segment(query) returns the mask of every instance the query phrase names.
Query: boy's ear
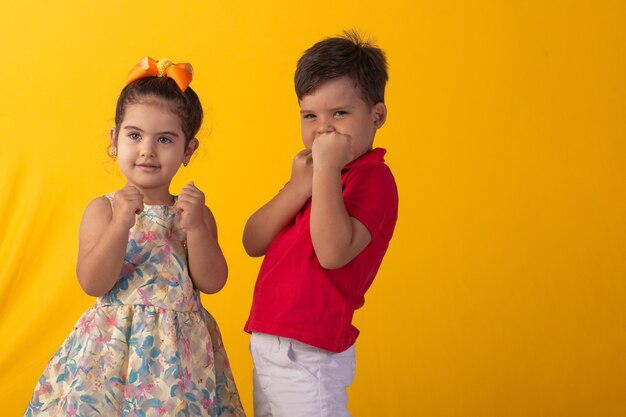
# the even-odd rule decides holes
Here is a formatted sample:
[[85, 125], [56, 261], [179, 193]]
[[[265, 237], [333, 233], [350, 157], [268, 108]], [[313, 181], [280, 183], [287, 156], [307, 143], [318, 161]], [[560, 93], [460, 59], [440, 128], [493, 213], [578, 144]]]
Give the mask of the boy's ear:
[[190, 159], [193, 154], [197, 149], [199, 145], [199, 142], [197, 138], [192, 138], [189, 142], [186, 147], [183, 161], [184, 163], [188, 163]]
[[375, 104], [372, 111], [374, 126], [377, 129], [381, 127], [385, 123], [387, 115], [387, 110], [385, 104], [381, 102]]

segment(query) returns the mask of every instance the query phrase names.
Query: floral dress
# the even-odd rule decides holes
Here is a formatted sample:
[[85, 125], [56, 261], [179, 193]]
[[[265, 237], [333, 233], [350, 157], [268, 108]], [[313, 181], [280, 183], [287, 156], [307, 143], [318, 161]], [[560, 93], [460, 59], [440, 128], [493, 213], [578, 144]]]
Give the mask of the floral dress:
[[186, 235], [179, 224], [180, 217], [170, 207], [145, 205], [129, 235], [127, 250], [120, 278], [114, 287], [83, 314], [68, 337], [49, 362], [36, 387], [24, 416], [136, 416], [140, 417], [163, 416], [245, 416], [217, 324], [201, 303], [200, 297], [189, 276], [186, 251]]

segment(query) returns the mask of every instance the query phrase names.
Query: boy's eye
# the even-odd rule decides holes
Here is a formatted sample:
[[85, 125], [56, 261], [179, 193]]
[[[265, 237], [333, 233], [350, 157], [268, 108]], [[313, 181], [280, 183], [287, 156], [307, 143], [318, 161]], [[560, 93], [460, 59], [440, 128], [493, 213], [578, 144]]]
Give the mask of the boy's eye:
[[157, 140], [158, 143], [164, 143], [162, 144], [171, 143], [172, 141], [170, 138], [166, 137], [159, 137]]
[[303, 119], [314, 119], [315, 117], [315, 115], [313, 114], [307, 113], [309, 114], [305, 114], [301, 117], [303, 117]]
[[347, 111], [339, 110], [340, 111], [336, 111], [334, 114], [335, 117], [343, 116], [348, 114], [348, 112]]

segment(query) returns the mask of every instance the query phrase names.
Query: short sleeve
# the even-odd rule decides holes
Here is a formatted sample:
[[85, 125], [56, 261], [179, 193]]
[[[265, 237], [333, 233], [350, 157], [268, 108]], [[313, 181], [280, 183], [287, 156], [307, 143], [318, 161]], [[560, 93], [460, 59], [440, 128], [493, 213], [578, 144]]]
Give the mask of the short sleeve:
[[390, 239], [397, 218], [398, 206], [398, 195], [395, 180], [388, 166], [383, 163], [368, 163], [354, 168], [347, 173], [343, 188], [344, 202], [349, 215], [360, 221], [368, 230], [373, 237], [381, 234]]

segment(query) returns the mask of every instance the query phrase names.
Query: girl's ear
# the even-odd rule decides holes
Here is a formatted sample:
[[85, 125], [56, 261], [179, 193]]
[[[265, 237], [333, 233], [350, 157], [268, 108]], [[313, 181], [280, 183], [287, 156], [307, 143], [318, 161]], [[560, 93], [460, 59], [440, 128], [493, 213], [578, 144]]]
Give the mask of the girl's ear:
[[387, 110], [385, 104], [381, 102], [377, 102], [373, 107], [372, 111], [374, 126], [377, 129], [381, 127], [385, 123], [387, 115]]
[[117, 156], [117, 139], [116, 132], [115, 128], [111, 128], [110, 131], [110, 132], [111, 154], [115, 156], [116, 154]]
[[189, 163], [190, 159], [193, 154], [197, 149], [199, 145], [199, 140], [198, 142], [197, 138], [194, 138], [189, 141], [185, 150], [183, 162], [185, 164]]

